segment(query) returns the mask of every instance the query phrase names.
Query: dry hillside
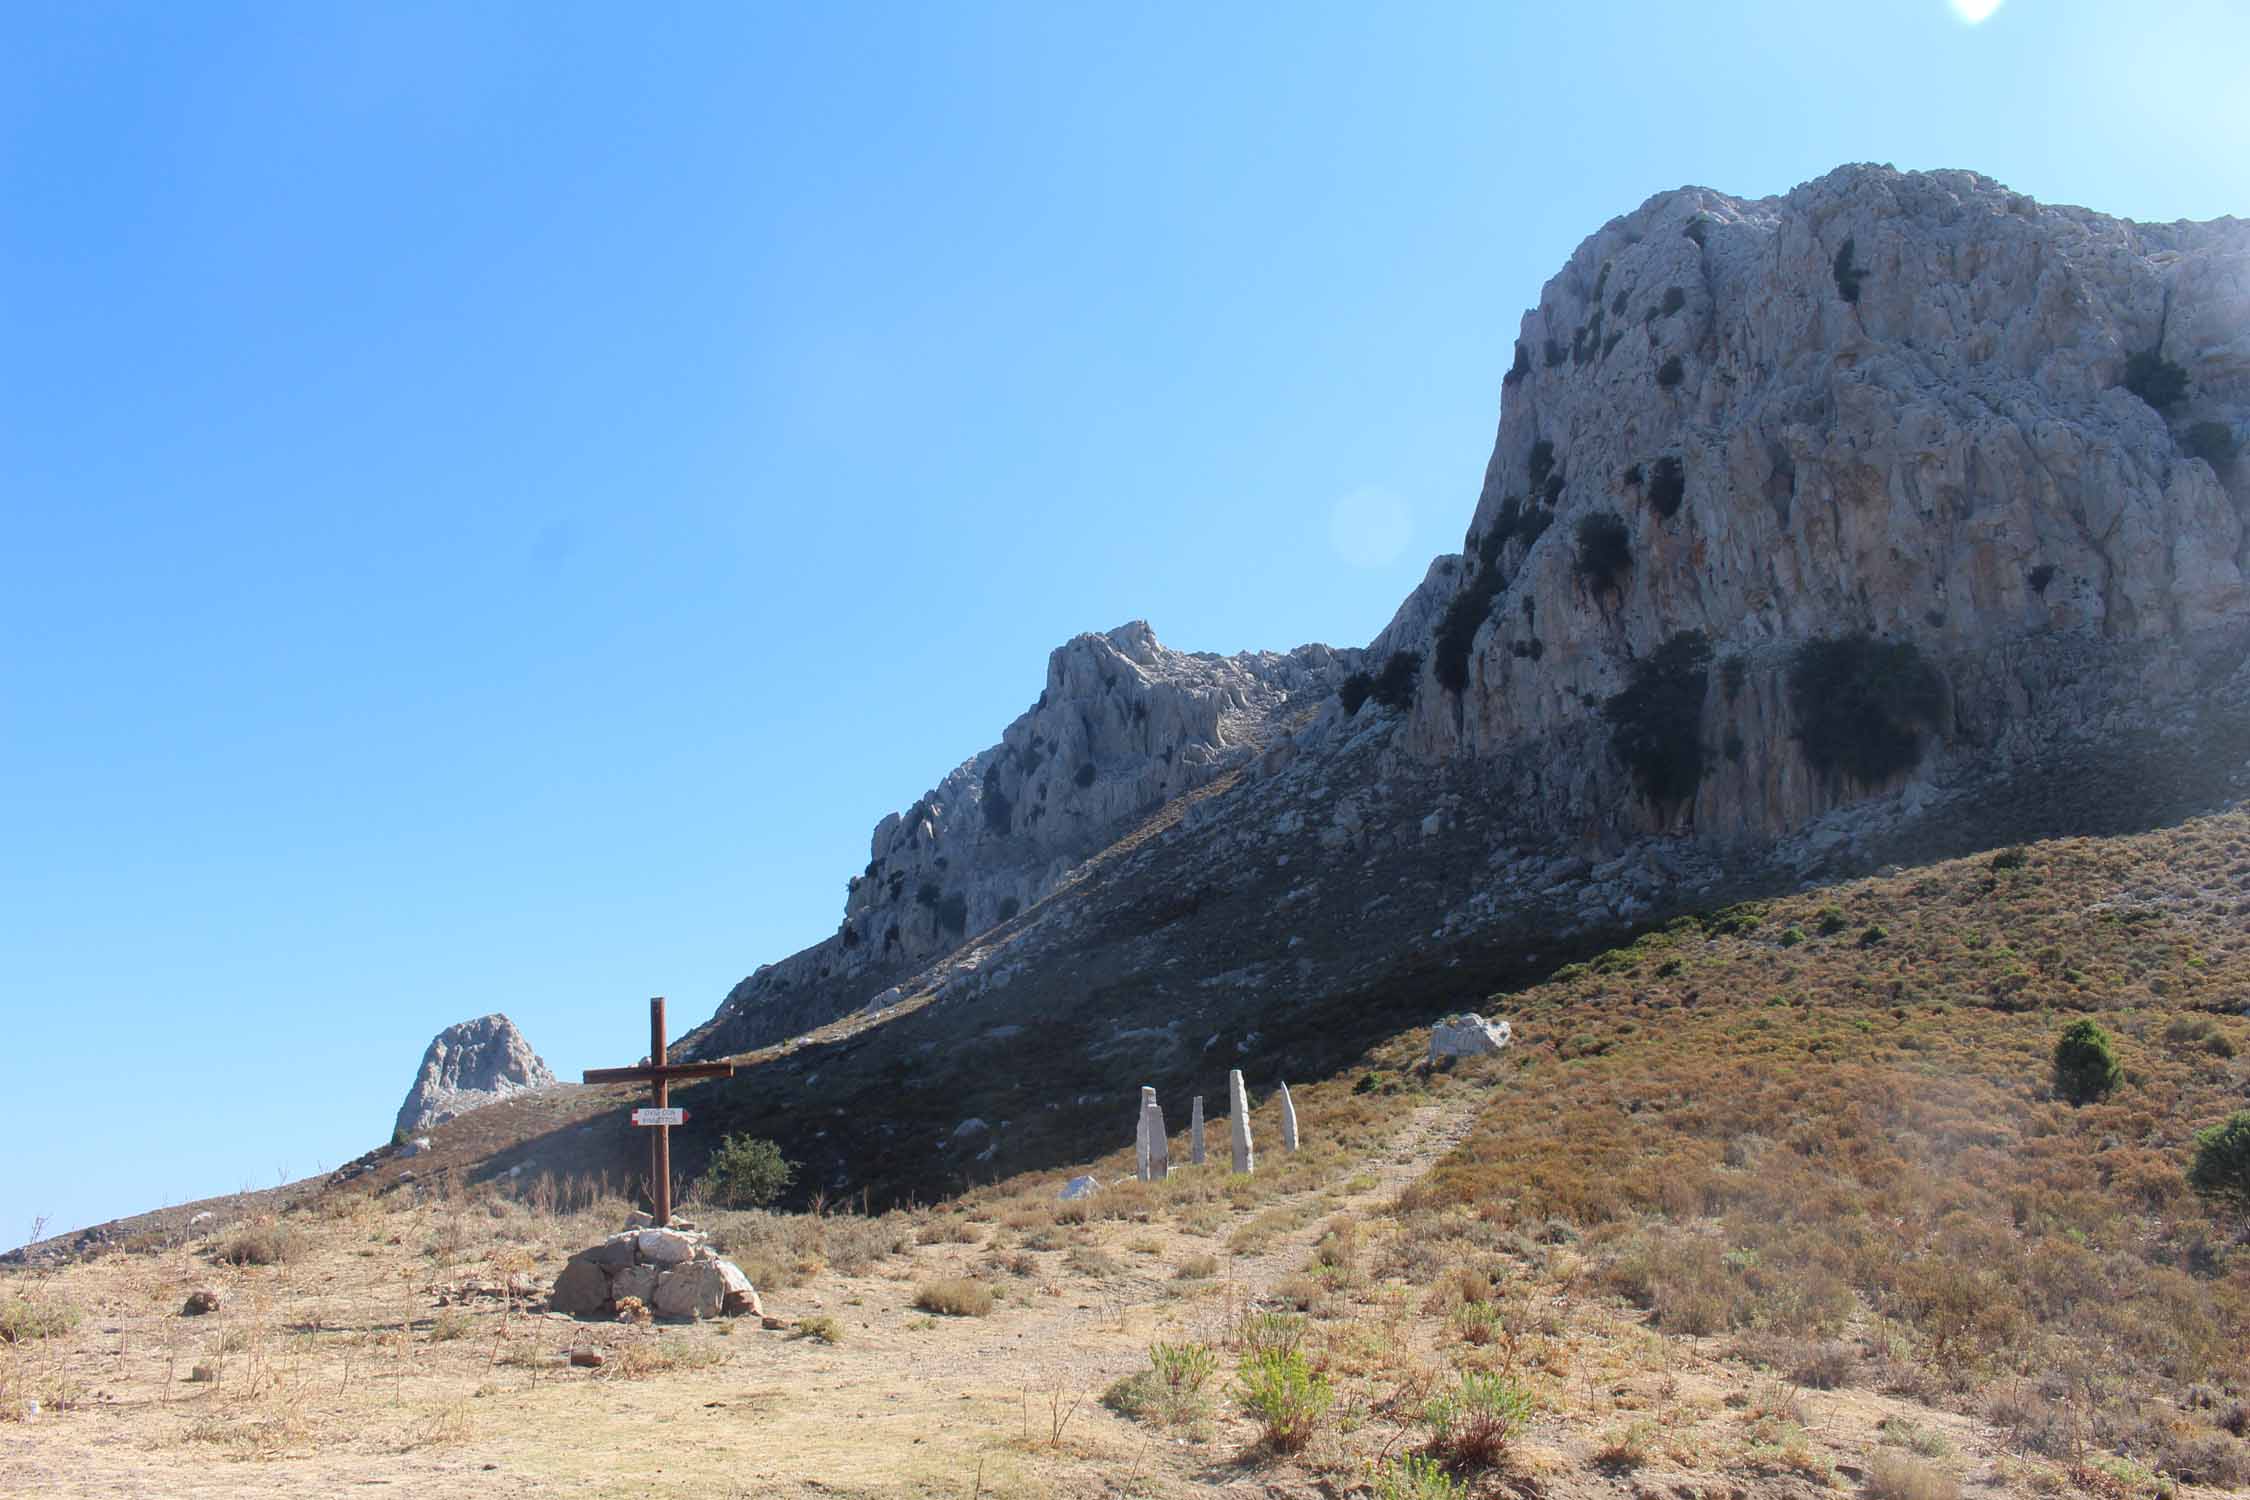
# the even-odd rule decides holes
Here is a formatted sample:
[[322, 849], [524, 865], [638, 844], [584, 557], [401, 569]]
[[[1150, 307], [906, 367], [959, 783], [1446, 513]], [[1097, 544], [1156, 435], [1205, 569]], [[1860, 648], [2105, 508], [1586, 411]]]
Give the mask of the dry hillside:
[[[2250, 1486], [2250, 1235], [2241, 1206], [2188, 1187], [2195, 1132], [2250, 1104], [2250, 817], [2236, 810], [2137, 836], [2062, 839], [1705, 911], [1494, 997], [1518, 1039], [1500, 1060], [1430, 1072], [1419, 1026], [1377, 1040], [1296, 1091], [1308, 1145], [1282, 1156], [1270, 1098], [1256, 1103], [1262, 1170], [1246, 1179], [1209, 1166], [1064, 1205], [1054, 1195], [1071, 1168], [1126, 1175], [1125, 1153], [1010, 1176], [939, 1203], [874, 1215], [702, 1211], [700, 1218], [756, 1277], [778, 1326], [579, 1323], [539, 1312], [536, 1297], [568, 1253], [613, 1227], [626, 1208], [592, 1174], [492, 1173], [511, 1154], [585, 1132], [593, 1090], [477, 1113], [440, 1130], [440, 1151], [197, 1236], [173, 1222], [120, 1251], [11, 1271], [0, 1293], [0, 1493], [164, 1496], [321, 1493], [378, 1482], [390, 1494], [968, 1496], [1234, 1493], [1288, 1495], [2198, 1495]], [[2055, 1040], [2081, 1018], [2110, 1034], [2121, 1072], [2104, 1098], [2056, 1097]], [[197, 1288], [220, 1292], [218, 1312], [181, 1315]]]

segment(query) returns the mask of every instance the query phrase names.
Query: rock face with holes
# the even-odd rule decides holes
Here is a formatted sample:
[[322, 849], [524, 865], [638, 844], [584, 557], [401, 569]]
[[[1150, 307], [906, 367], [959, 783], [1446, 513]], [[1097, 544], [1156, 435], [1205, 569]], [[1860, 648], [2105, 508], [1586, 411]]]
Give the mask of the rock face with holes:
[[[2146, 225], [2031, 200], [1977, 174], [1852, 166], [1770, 199], [1746, 201], [1696, 187], [1661, 194], [1587, 238], [1523, 319], [1495, 443], [1463, 554], [1439, 559], [1369, 654], [1423, 653], [1402, 745], [1422, 759], [1493, 755], [1559, 736], [1535, 767], [1558, 828], [1596, 820], [1731, 839], [1770, 838], [1841, 802], [1901, 786], [1912, 767], [1808, 756], [1793, 654], [1803, 641], [1859, 635], [1912, 647], [1941, 683], [1901, 732], [1972, 755], [1998, 746], [2029, 716], [2097, 719], [2150, 697], [2180, 695], [2241, 656], [2250, 465], [2234, 458], [2250, 431], [2250, 223]], [[1693, 631], [1711, 652], [1684, 736], [1707, 747], [1700, 774], [1629, 775], [1618, 757], [1565, 748], [1666, 644]]]
[[850, 880], [843, 925], [834, 937], [750, 975], [727, 996], [714, 1020], [682, 1043], [683, 1055], [713, 1055], [786, 1037], [892, 994], [888, 981], [1015, 917], [1047, 894], [1075, 866], [1172, 800], [1206, 786], [1281, 742], [1359, 666], [1361, 653], [1311, 644], [1288, 653], [1250, 652], [1228, 657], [1165, 648], [1146, 622], [1136, 621], [1106, 632], [1081, 635], [1052, 652], [1038, 702], [1008, 726], [999, 743], [965, 762], [905, 811], [889, 814], [875, 826], [866, 869]]
[[[447, 1027], [429, 1043], [414, 1083], [397, 1115], [396, 1133], [408, 1137], [481, 1106], [518, 1093], [555, 1084], [555, 1078], [518, 1029], [505, 1015], [496, 1013]], [[426, 1150], [427, 1141], [412, 1143]]]

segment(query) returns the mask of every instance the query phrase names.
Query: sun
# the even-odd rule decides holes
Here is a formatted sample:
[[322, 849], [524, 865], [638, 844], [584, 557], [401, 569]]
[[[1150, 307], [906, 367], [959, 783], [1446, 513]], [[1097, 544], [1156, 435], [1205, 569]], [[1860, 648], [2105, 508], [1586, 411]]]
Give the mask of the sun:
[[1952, 9], [1963, 22], [1973, 26], [1986, 20], [2000, 8], [2005, 0], [1947, 0]]

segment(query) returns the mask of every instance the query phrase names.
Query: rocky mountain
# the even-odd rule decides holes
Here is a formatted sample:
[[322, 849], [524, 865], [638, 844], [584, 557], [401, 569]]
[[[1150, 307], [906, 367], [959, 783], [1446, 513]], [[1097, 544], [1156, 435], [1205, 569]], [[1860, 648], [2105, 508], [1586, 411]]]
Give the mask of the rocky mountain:
[[[1636, 680], [1677, 700], [1670, 736], [1720, 752], [1673, 766], [1651, 744], [1553, 769], [1559, 828], [1624, 815], [1642, 828], [1690, 827], [1705, 837], [1769, 839], [1838, 804], [1905, 784], [1922, 763], [1921, 748], [1978, 756], [2007, 746], [2017, 725], [2059, 715], [2085, 724], [2189, 691], [2241, 662], [2250, 466], [2238, 462], [2250, 413], [2250, 224], [2145, 225], [2031, 200], [1979, 175], [1855, 166], [1768, 200], [1744, 201], [1696, 187], [1659, 195], [1587, 239], [1523, 317], [1496, 441], [1462, 555], [1442, 559], [1372, 649], [1423, 654], [1402, 746], [1419, 757], [1486, 756], [1599, 719]], [[1831, 700], [1881, 671], [1922, 676], [1924, 691], [1890, 704], [1891, 753], [1840, 755], [1835, 740], [1882, 726], [1825, 723], [1805, 643], [1857, 637], [1871, 643], [1829, 653]]]
[[1078, 636], [1050, 654], [1045, 686], [1035, 704], [1008, 726], [1000, 742], [959, 766], [906, 811], [889, 813], [874, 827], [866, 869], [850, 880], [842, 926], [830, 939], [753, 973], [729, 994], [713, 1021], [682, 1043], [703, 1053], [759, 1045], [831, 1019], [1038, 902], [1081, 862], [1168, 801], [1198, 789], [1279, 741], [1335, 693], [1361, 654], [1308, 645], [1285, 655], [1257, 651], [1229, 657], [1176, 651], [1161, 645], [1147, 622], [1135, 621], [1108, 632]]
[[555, 1084], [556, 1079], [509, 1017], [495, 1013], [447, 1027], [433, 1038], [397, 1116], [396, 1135], [409, 1136], [477, 1108], [518, 1093]]
[[[2250, 224], [2143, 225], [2034, 201], [1974, 174], [1850, 166], [1775, 198], [1747, 202], [1697, 187], [1661, 194], [1588, 238], [1523, 318], [1491, 455], [1461, 553], [1441, 557], [1364, 654], [1309, 646], [1287, 656], [1182, 657], [1137, 624], [1057, 650], [1042, 701], [911, 810], [881, 823], [837, 936], [744, 980], [690, 1045], [706, 1055], [776, 1042], [860, 1009], [906, 1009], [894, 1042], [926, 1057], [981, 1023], [1012, 1037], [1041, 1016], [1074, 1031], [1052, 1044], [1096, 1058], [1129, 1043], [1150, 1078], [1247, 1029], [1270, 1045], [1384, 982], [1458, 966], [1468, 986], [1695, 900], [2000, 838], [2181, 814], [2241, 788], [2250, 769], [2250, 463]], [[1482, 998], [1404, 988], [1442, 1010]]]

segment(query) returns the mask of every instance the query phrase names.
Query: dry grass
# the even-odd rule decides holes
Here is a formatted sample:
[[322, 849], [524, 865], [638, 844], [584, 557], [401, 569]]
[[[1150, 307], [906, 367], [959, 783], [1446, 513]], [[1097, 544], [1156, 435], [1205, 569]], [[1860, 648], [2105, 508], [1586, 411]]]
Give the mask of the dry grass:
[[1960, 1500], [1961, 1488], [1956, 1480], [1922, 1460], [1894, 1451], [1877, 1453], [1869, 1464], [1865, 1490], [1871, 1500]]
[[913, 1306], [928, 1312], [950, 1316], [983, 1317], [990, 1315], [995, 1305], [995, 1295], [991, 1288], [983, 1283], [967, 1278], [953, 1277], [925, 1283], [916, 1290]]
[[[2042, 844], [1996, 869], [1989, 858], [1677, 923], [1508, 1001], [1526, 1048], [1517, 1061], [1519, 1086], [1496, 1094], [1470, 1139], [1402, 1197], [1406, 1237], [1441, 1260], [1483, 1225], [1522, 1241], [1563, 1224], [1591, 1273], [1669, 1335], [1756, 1331], [1750, 1354], [1813, 1389], [1854, 1382], [1861, 1360], [1836, 1337], [1864, 1324], [1884, 1332], [1883, 1383], [1971, 1408], [1996, 1379], [2024, 1369], [2050, 1374], [1994, 1414], [2022, 1448], [2059, 1455], [2073, 1432], [2153, 1461], [2184, 1446], [2190, 1469], [2234, 1473], [2241, 1445], [2193, 1407], [2196, 1388], [2250, 1392], [2250, 1267], [2240, 1209], [2198, 1199], [2182, 1179], [2194, 1131], [2238, 1103], [2242, 1081], [2230, 1059], [2250, 1029], [2234, 1012], [2250, 976], [2250, 820], [2236, 813], [2143, 839]], [[2127, 1082], [2103, 1103], [2076, 1108], [2050, 1095], [2049, 1051], [2066, 1020], [2090, 1012], [2117, 1038]], [[2154, 1421], [2141, 1408], [2159, 1394], [2170, 1414]]]

